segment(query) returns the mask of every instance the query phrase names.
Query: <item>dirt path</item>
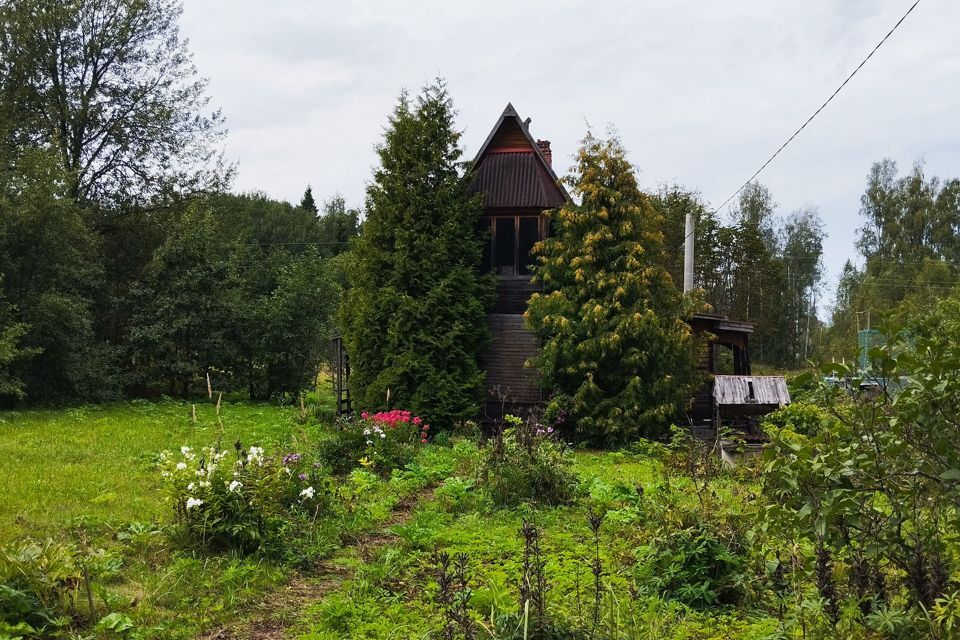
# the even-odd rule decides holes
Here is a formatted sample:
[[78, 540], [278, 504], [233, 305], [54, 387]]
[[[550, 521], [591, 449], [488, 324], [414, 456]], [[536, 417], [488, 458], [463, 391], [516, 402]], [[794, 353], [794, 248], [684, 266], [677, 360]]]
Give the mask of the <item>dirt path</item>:
[[359, 548], [364, 556], [368, 557], [379, 548], [391, 543], [397, 537], [389, 531], [393, 526], [407, 521], [417, 504], [417, 500], [404, 500], [395, 507], [388, 518], [381, 523], [380, 529], [360, 536], [348, 542], [329, 559], [321, 562], [309, 574], [299, 573], [292, 574], [286, 584], [266, 595], [264, 600], [247, 611], [240, 621], [211, 630], [200, 636], [198, 640], [280, 640], [286, 637], [286, 632], [295, 625], [306, 607], [319, 601], [353, 576], [353, 570], [338, 564], [338, 560], [346, 550]]

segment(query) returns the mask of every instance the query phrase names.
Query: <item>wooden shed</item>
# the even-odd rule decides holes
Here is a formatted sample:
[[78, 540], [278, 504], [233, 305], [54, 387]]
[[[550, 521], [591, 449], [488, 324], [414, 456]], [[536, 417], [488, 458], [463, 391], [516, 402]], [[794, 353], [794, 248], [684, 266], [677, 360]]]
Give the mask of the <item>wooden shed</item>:
[[706, 334], [709, 338], [700, 357], [699, 369], [708, 376], [688, 410], [688, 417], [695, 432], [702, 437], [712, 437], [720, 426], [740, 427], [747, 435], [754, 434], [757, 418], [790, 403], [790, 398], [785, 379], [781, 376], [752, 376], [749, 348], [749, 338], [753, 331], [753, 323], [731, 319], [724, 315], [702, 313], [693, 315], [688, 321], [695, 333]]
[[498, 279], [495, 303], [487, 319], [492, 339], [482, 361], [486, 375], [485, 420], [496, 420], [505, 412], [524, 413], [544, 400], [537, 372], [524, 364], [536, 354], [539, 346], [535, 335], [525, 328], [523, 317], [529, 298], [538, 289], [531, 281], [534, 259], [531, 255], [532, 246], [548, 234], [548, 226], [544, 211], [562, 206], [569, 197], [552, 167], [552, 155], [549, 140], [534, 140], [530, 132], [530, 119], [521, 120], [512, 104], [508, 104], [494, 125], [472, 163], [471, 190], [483, 195], [484, 210], [480, 231], [488, 240], [484, 258], [484, 269], [495, 273]]

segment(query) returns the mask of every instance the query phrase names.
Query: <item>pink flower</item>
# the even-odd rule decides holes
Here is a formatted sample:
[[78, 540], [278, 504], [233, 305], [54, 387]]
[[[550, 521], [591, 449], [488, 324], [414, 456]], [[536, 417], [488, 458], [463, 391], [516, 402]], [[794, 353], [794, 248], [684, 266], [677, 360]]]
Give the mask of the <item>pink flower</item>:
[[422, 438], [421, 441], [422, 444], [426, 444], [427, 443], [427, 439], [426, 438]]

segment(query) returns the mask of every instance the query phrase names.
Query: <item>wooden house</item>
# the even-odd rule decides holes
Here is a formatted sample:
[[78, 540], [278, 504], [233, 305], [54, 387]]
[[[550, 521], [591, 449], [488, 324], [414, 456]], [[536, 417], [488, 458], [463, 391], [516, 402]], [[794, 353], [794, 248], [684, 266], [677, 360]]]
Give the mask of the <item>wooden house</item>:
[[544, 398], [536, 371], [525, 366], [525, 362], [537, 354], [538, 344], [535, 335], [524, 326], [523, 316], [529, 299], [538, 288], [531, 282], [532, 248], [536, 242], [547, 236], [548, 226], [544, 211], [562, 206], [570, 198], [552, 167], [552, 155], [549, 140], [534, 140], [529, 129], [530, 119], [521, 120], [512, 104], [508, 104], [488, 135], [472, 163], [471, 189], [483, 197], [483, 214], [480, 232], [488, 239], [483, 268], [497, 275], [496, 301], [487, 318], [492, 340], [483, 358], [486, 381], [485, 420], [500, 418], [504, 412], [522, 413], [538, 405]]

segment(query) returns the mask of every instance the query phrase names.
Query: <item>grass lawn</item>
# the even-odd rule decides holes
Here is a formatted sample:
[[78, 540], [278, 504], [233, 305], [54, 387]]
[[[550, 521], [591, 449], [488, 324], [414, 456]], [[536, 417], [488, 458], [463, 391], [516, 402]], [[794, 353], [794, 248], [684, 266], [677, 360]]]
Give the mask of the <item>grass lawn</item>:
[[[224, 402], [222, 430], [210, 402], [197, 402], [197, 422], [191, 418], [191, 403], [167, 400], [153, 403], [137, 401], [65, 410], [36, 410], [0, 413], [0, 437], [4, 443], [0, 472], [0, 545], [30, 536], [86, 545], [101, 560], [95, 588], [99, 616], [118, 611], [129, 618], [135, 638], [255, 637], [270, 625], [272, 636], [310, 639], [438, 637], [442, 608], [437, 605], [433, 553], [438, 550], [467, 556], [473, 616], [505, 638], [517, 630], [518, 589], [523, 563], [522, 523], [528, 519], [540, 527], [551, 613], [575, 626], [578, 634], [591, 625], [594, 598], [592, 566], [597, 547], [587, 522], [591, 513], [605, 513], [599, 543], [603, 591], [599, 620], [607, 637], [628, 639], [771, 638], [778, 624], [766, 609], [734, 603], [692, 608], [653, 592], [639, 592], [638, 572], [649, 549], [674, 530], [695, 527], [704, 506], [688, 478], [668, 474], [657, 455], [579, 451], [574, 456], [580, 487], [574, 504], [552, 507], [494, 508], [487, 493], [477, 490], [481, 452], [475, 442], [457, 439], [452, 446], [428, 445], [406, 469], [383, 478], [360, 469], [338, 480], [338, 509], [305, 532], [310, 561], [210, 553], [179, 546], [167, 536], [171, 518], [155, 463], [159, 451], [238, 441], [274, 452], [307, 451], [331, 428], [323, 423], [298, 424], [296, 409], [244, 402]], [[752, 482], [726, 474], [711, 485], [711, 519], [720, 526], [736, 522], [751, 498]], [[111, 638], [114, 632], [96, 628], [84, 637]]]
[[[0, 542], [25, 534], [50, 535], [77, 517], [96, 525], [119, 526], [132, 522], [149, 522], [160, 516], [166, 507], [161, 498], [159, 480], [153, 461], [163, 449], [176, 449], [183, 445], [200, 446], [213, 443], [220, 435], [214, 405], [205, 399], [196, 401], [197, 422], [191, 419], [191, 403], [168, 400], [157, 402], [136, 401], [63, 410], [50, 409], [0, 412], [0, 440], [3, 444], [0, 466]], [[271, 447], [288, 441], [298, 433], [294, 409], [265, 404], [225, 401], [220, 411], [224, 422], [223, 443], [242, 440], [245, 445], [260, 444]]]

